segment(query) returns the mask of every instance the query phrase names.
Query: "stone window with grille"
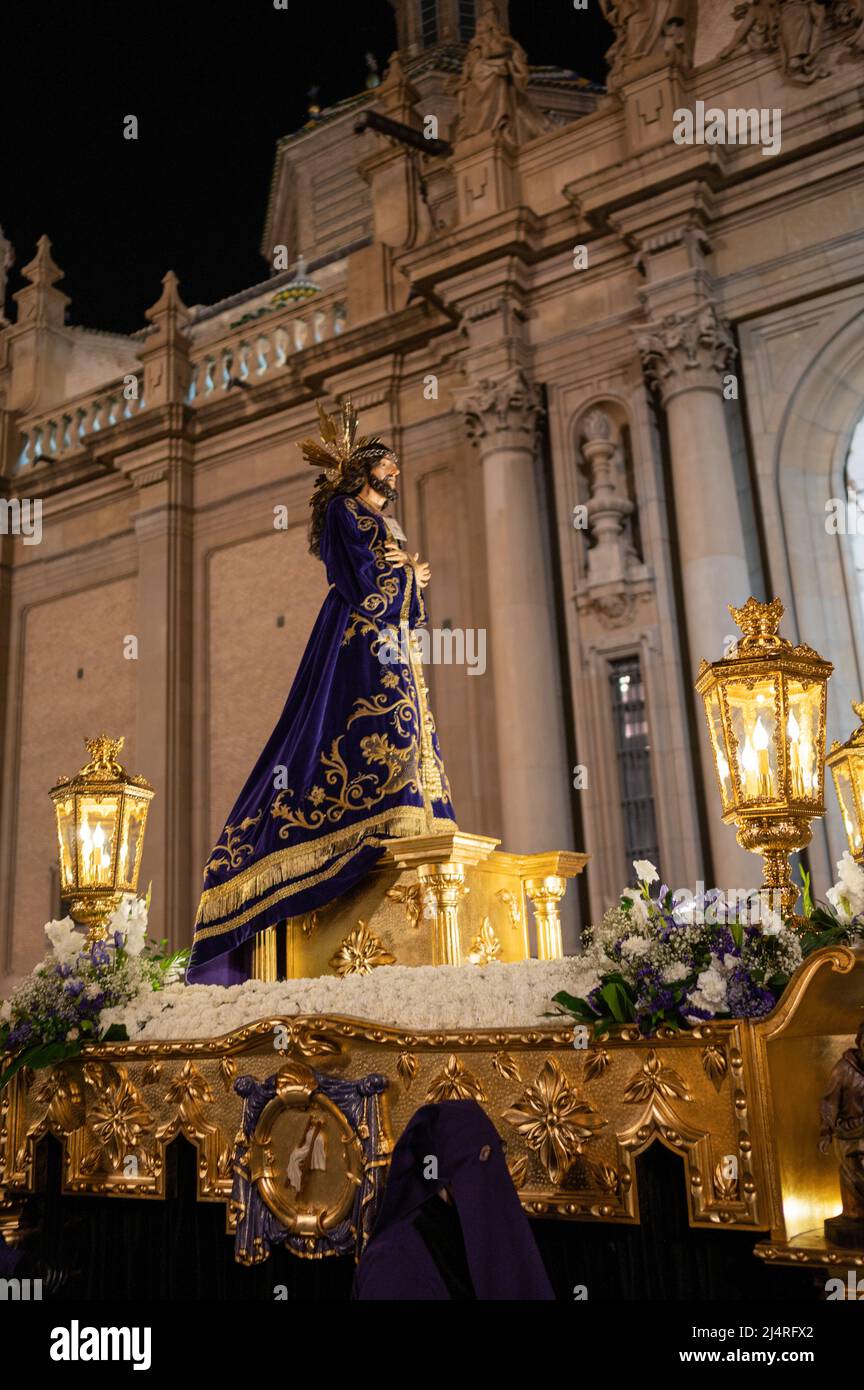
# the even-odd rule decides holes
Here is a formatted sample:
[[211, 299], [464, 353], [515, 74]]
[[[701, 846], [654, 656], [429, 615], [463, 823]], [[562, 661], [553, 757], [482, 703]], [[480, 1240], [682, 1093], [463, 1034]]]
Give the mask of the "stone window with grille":
[[633, 882], [632, 860], [646, 859], [658, 865], [659, 850], [651, 767], [650, 736], [644, 686], [639, 658], [635, 654], [610, 661], [609, 668], [612, 708], [620, 786], [625, 855], [625, 883]]

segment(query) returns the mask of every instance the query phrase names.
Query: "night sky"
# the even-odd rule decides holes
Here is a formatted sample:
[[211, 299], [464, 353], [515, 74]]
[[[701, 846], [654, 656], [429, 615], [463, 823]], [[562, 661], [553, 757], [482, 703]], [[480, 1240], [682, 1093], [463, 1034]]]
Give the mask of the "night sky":
[[[0, 223], [15, 249], [16, 263], [8, 280], [6, 313], [12, 315], [11, 293], [21, 287], [20, 267], [33, 257], [37, 237], [46, 231], [66, 277], [59, 287], [72, 297], [68, 322], [126, 333], [140, 327], [169, 266], [177, 272], [186, 304], [211, 303], [267, 277], [259, 248], [277, 139], [304, 124], [308, 89], [318, 84], [322, 107], [364, 88], [367, 50], [384, 66], [395, 45], [395, 20], [388, 0], [289, 0], [288, 10], [274, 10], [272, 0], [210, 5], [184, 0], [149, 0], [143, 5], [118, 5], [115, 0], [5, 0], [2, 25], [3, 63], [0, 72]], [[602, 82], [610, 33], [594, 0], [586, 13], [564, 0], [511, 0], [511, 27], [534, 63], [555, 63]], [[123, 117], [138, 116], [139, 140], [123, 139]]]

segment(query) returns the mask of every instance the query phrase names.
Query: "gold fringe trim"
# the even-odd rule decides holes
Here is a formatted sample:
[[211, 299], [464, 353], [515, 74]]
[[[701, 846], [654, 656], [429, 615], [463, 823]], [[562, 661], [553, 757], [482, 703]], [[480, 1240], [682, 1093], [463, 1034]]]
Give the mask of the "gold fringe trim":
[[[348, 851], [348, 857], [359, 848], [374, 827], [382, 827], [377, 840], [426, 833], [445, 825], [449, 828], [453, 823], [451, 819], [431, 816], [424, 807], [402, 806], [371, 817], [351, 827], [318, 838], [311, 842], [275, 851], [257, 864], [251, 865], [229, 881], [206, 890], [202, 893], [196, 917], [196, 937], [198, 926], [235, 913], [251, 898], [257, 899], [269, 889], [291, 884], [292, 892], [314, 885], [302, 882], [328, 861]], [[260, 911], [267, 903], [256, 902], [256, 906], [243, 920]], [[335, 873], [338, 867], [334, 865], [328, 873], [317, 876], [315, 883]], [[232, 930], [241, 923], [235, 920], [217, 930]]]

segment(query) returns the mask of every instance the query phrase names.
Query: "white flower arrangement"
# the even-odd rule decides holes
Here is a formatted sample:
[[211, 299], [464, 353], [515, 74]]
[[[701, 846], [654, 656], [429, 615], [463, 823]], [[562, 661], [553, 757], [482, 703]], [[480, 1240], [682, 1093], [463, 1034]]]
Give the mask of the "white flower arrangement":
[[574, 984], [580, 958], [567, 957], [554, 961], [491, 962], [483, 966], [380, 966], [367, 975], [328, 976], [271, 983], [253, 980], [234, 986], [174, 985], [156, 993], [144, 993], [102, 1014], [102, 1024], [122, 1026], [131, 1040], [171, 1040], [218, 1037], [262, 1019], [301, 1015], [340, 1015], [411, 1030], [549, 1026], [549, 1000], [553, 994]]

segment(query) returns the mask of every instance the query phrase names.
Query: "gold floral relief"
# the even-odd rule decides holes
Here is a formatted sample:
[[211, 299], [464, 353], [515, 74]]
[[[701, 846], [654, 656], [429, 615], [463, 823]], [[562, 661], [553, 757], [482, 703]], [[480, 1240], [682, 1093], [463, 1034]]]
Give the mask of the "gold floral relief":
[[487, 915], [483, 920], [480, 932], [474, 938], [469, 948], [468, 957], [469, 963], [484, 966], [501, 957], [501, 945], [492, 928], [490, 920]]
[[395, 964], [396, 958], [370, 930], [365, 922], [360, 920], [357, 925], [345, 938], [329, 963], [336, 973], [343, 976], [354, 974], [364, 975], [381, 966]]
[[574, 1159], [581, 1154], [584, 1146], [607, 1123], [588, 1101], [581, 1098], [571, 1086], [556, 1059], [550, 1058], [543, 1065], [534, 1081], [526, 1087], [521, 1097], [504, 1112], [502, 1118], [517, 1130], [531, 1149], [537, 1153], [552, 1182], [557, 1185], [561, 1183]]
[[433, 1080], [427, 1092], [426, 1103], [438, 1103], [448, 1100], [456, 1100], [473, 1099], [479, 1102], [485, 1101], [486, 1097], [483, 1086], [479, 1079], [465, 1067], [461, 1059], [455, 1054], [450, 1054], [443, 1070]]
[[678, 1099], [689, 1102], [693, 1099], [684, 1081], [676, 1070], [660, 1062], [656, 1050], [652, 1048], [648, 1052], [648, 1056], [641, 1069], [630, 1081], [626, 1087], [623, 1096], [626, 1102], [636, 1104], [658, 1095], [666, 1099]]

